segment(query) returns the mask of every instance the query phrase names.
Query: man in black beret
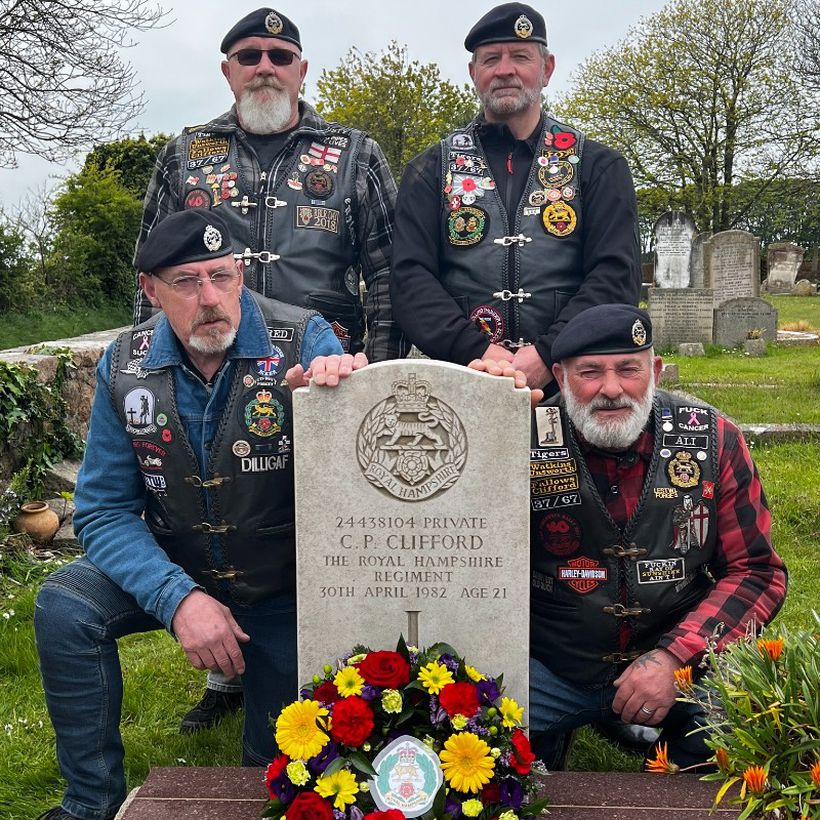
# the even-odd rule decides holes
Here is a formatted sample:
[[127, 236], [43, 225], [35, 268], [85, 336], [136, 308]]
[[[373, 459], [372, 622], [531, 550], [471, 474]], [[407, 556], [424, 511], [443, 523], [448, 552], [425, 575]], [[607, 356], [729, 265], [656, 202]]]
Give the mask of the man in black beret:
[[44, 582], [37, 599], [35, 628], [47, 705], [56, 732], [58, 761], [67, 785], [61, 805], [42, 815], [50, 820], [113, 818], [126, 795], [120, 722], [122, 682], [116, 640], [131, 633], [166, 628], [177, 639], [193, 667], [243, 675], [247, 703], [242, 756], [244, 765], [265, 765], [276, 749], [267, 716], [297, 695], [296, 658], [295, 572], [291, 398], [285, 379], [307, 367], [318, 383], [335, 384], [365, 359], [344, 354], [330, 326], [318, 313], [262, 297], [242, 286], [243, 263], [234, 259], [230, 229], [218, 212], [195, 209], [170, 215], [157, 226], [139, 250], [140, 281], [150, 302], [163, 311], [144, 324], [120, 334], [100, 360], [85, 455], [76, 486], [74, 527], [86, 555], [56, 571]]
[[[705, 403], [655, 388], [662, 364], [652, 349], [652, 326], [648, 314], [626, 303], [592, 307], [569, 319], [552, 344], [553, 372], [561, 393], [535, 408], [531, 456], [531, 649], [529, 726], [533, 749], [550, 768], [561, 768], [573, 729], [594, 722], [640, 724], [661, 729], [660, 743], [668, 745], [668, 758], [681, 767], [704, 761], [712, 752], [703, 744], [703, 733], [688, 734], [703, 723], [703, 715], [690, 705], [677, 702], [676, 672], [687, 667], [696, 676], [708, 642], [720, 647], [746, 634], [751, 623], [761, 628], [778, 612], [786, 591], [786, 569], [771, 545], [769, 511], [756, 469], [738, 426]], [[478, 359], [471, 367], [498, 373], [498, 367]]]
[[556, 60], [548, 48], [546, 24], [542, 15], [528, 4], [513, 2], [494, 7], [475, 24], [464, 41], [472, 56], [468, 68], [483, 109], [479, 117], [412, 160], [403, 176], [397, 204], [391, 283], [394, 314], [410, 340], [429, 356], [463, 364], [477, 357], [508, 361], [527, 375], [529, 385], [553, 392], [551, 347], [564, 324], [588, 306], [614, 302], [637, 303], [641, 281], [635, 193], [624, 157], [542, 112], [541, 91], [548, 85]]
[[[379, 145], [358, 130], [328, 122], [298, 96], [308, 70], [298, 28], [282, 11], [264, 6], [246, 15], [229, 30], [219, 45], [224, 56], [221, 68], [236, 101], [231, 110], [206, 124], [187, 128], [162, 149], [145, 200], [136, 256], [152, 232], [170, 213], [193, 209], [219, 214], [231, 228], [234, 252], [245, 264], [245, 286], [266, 296], [319, 311], [330, 324], [347, 353], [365, 349], [370, 362], [405, 356], [408, 346], [392, 315], [389, 296], [389, 265], [396, 186]], [[182, 720], [181, 731], [188, 732], [210, 726], [241, 703], [241, 683], [210, 675], [204, 698]], [[145, 290], [136, 288], [135, 325], [151, 316], [151, 305]], [[359, 290], [362, 276], [368, 293], [363, 307]]]

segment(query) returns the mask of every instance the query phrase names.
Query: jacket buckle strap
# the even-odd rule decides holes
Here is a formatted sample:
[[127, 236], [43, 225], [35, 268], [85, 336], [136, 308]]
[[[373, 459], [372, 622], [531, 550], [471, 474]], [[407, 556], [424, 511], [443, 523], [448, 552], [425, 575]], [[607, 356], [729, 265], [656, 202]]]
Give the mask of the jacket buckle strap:
[[495, 244], [498, 244], [507, 247], [513, 244], [517, 244], [520, 248], [526, 243], [532, 242], [532, 238], [520, 234], [516, 236], [504, 236], [493, 240]]
[[519, 288], [517, 293], [511, 291], [507, 289], [492, 293], [494, 297], [503, 301], [509, 301], [513, 299], [517, 299], [520, 305], [524, 300], [532, 297], [532, 293], [523, 291], [523, 288]]
[[258, 203], [249, 199], [247, 195], [244, 195], [241, 200], [237, 201], [235, 200], [230, 203], [232, 207], [240, 208], [243, 215], [247, 214], [249, 209], [252, 208], [258, 207]]
[[194, 486], [208, 489], [221, 486], [224, 483], [230, 482], [231, 478], [228, 476], [223, 477], [217, 474], [212, 479], [208, 479], [203, 481], [200, 477], [195, 475], [186, 477], [184, 480]]
[[234, 258], [237, 260], [242, 260], [246, 265], [255, 260], [259, 261], [262, 264], [267, 264], [273, 261], [278, 261], [281, 257], [269, 251], [252, 252], [251, 249], [246, 247], [246, 249], [241, 253], [234, 253]]
[[632, 662], [645, 652], [638, 650], [626, 652], [618, 652], [603, 656], [601, 660], [616, 664]]
[[498, 342], [499, 346], [511, 351], [515, 352], [524, 347], [531, 345], [533, 343], [525, 341], [522, 337], [516, 342], [508, 339], [504, 339]]
[[622, 604], [618, 603], [616, 605], [603, 607], [604, 613], [613, 615], [617, 618], [632, 617], [637, 617], [651, 612], [651, 609], [637, 605], [633, 607], [628, 607]]
[[602, 550], [603, 554], [620, 558], [633, 558], [641, 557], [647, 554], [648, 550], [640, 547], [633, 543], [626, 547], [620, 544], [615, 544]]
[[224, 521], [219, 524], [212, 524], [209, 522], [204, 522], [195, 525], [191, 528], [204, 533], [217, 534], [223, 534], [235, 530], [237, 526], [228, 524]]
[[216, 580], [226, 580], [231, 581], [244, 574], [243, 572], [236, 570], [234, 567], [230, 566], [224, 569], [214, 569], [206, 570], [206, 573], [212, 576]]
[[265, 203], [266, 207], [274, 209], [287, 206], [287, 201], [278, 200], [275, 196], [265, 196]]

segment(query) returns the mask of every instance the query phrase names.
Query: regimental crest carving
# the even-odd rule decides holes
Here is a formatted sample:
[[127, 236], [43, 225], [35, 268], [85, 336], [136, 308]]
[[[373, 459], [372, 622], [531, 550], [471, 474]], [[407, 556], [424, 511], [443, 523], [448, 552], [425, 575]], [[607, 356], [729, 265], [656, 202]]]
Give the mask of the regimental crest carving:
[[357, 436], [357, 456], [364, 475], [371, 484], [402, 500], [415, 501], [426, 499], [451, 487], [460, 477], [467, 455], [467, 438], [461, 421], [450, 407], [432, 395], [431, 384], [410, 373], [406, 379], [393, 382], [391, 395], [373, 407], [363, 420]]

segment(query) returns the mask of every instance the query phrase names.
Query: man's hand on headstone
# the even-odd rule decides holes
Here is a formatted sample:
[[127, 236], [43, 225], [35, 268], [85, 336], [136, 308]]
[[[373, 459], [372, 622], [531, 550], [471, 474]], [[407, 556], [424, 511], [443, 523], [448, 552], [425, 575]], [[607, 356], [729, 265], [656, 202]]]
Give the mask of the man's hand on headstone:
[[527, 383], [530, 388], [543, 388], [551, 382], [553, 377], [550, 371], [537, 351], [534, 345], [526, 345], [517, 351], [512, 361], [514, 367], [526, 375]]
[[675, 686], [674, 671], [682, 665], [675, 656], [663, 649], [656, 649], [639, 656], [613, 683], [618, 689], [611, 708], [627, 723], [638, 723], [648, 725], [656, 725], [664, 719], [675, 702], [678, 692]]
[[172, 622], [172, 628], [191, 664], [198, 669], [219, 670], [228, 677], [235, 677], [244, 673], [245, 665], [239, 642], [248, 642], [250, 638], [235, 620], [229, 609], [201, 590], [194, 589], [184, 598], [177, 609]]
[[[490, 359], [475, 359], [469, 363], [468, 368], [487, 373], [488, 375], [509, 377], [514, 379], [515, 388], [521, 389], [527, 387], [527, 377], [522, 371], [518, 370], [508, 361], [497, 361]], [[531, 404], [533, 408], [543, 399], [544, 391], [536, 388], [531, 391]]]
[[503, 361], [512, 362], [514, 357], [513, 353], [502, 346], [491, 343], [482, 356], [482, 360], [487, 360], [495, 362], [501, 362]]
[[349, 354], [317, 357], [312, 361], [306, 372], [301, 365], [295, 365], [286, 372], [285, 378], [291, 390], [308, 385], [311, 377], [317, 385], [333, 387], [339, 384], [340, 380], [346, 378], [354, 371], [367, 366], [368, 362], [366, 355], [360, 352], [353, 355]]

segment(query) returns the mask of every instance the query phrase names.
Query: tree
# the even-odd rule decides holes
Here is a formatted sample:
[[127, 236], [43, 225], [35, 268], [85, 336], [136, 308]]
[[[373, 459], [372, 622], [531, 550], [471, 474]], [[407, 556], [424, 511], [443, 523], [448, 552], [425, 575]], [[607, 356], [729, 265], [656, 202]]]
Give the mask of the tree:
[[816, 0], [797, 0], [794, 17], [796, 35], [795, 44], [796, 57], [795, 64], [795, 71], [805, 85], [816, 93], [820, 92], [820, 2]]
[[11, 225], [0, 223], [0, 313], [6, 312], [19, 303], [19, 288], [24, 285], [27, 273], [24, 249], [25, 241], [22, 235]]
[[154, 169], [156, 158], [160, 150], [171, 137], [168, 135], [160, 133], [147, 139], [143, 133], [137, 138], [126, 138], [95, 146], [85, 158], [84, 169], [94, 168], [99, 171], [108, 170], [118, 171], [120, 184], [142, 202]]
[[[579, 69], [574, 90], [556, 105], [560, 115], [583, 126], [589, 134], [621, 150], [629, 161], [638, 186], [684, 192], [699, 230], [721, 231], [737, 225], [770, 183], [786, 176], [805, 175], [818, 150], [818, 121], [808, 91], [797, 82], [790, 68], [794, 57], [791, 0], [674, 0], [659, 13], [640, 22], [619, 45], [591, 56]], [[753, 179], [757, 182], [742, 189], [747, 199], [739, 203], [735, 183]]]
[[467, 124], [478, 112], [478, 101], [472, 88], [466, 85], [459, 87], [441, 78], [438, 66], [409, 59], [406, 47], [393, 41], [378, 55], [372, 52], [362, 53], [355, 48], [351, 49], [337, 68], [323, 71], [318, 81], [317, 110], [327, 118], [365, 131], [381, 145], [394, 176], [398, 179], [406, 163], [417, 154], [455, 128]]
[[134, 68], [122, 59], [119, 49], [133, 45], [131, 34], [160, 26], [165, 12], [147, 0], [72, 0], [71, 4], [56, 0], [4, 0], [0, 13], [0, 167], [15, 167], [17, 152], [36, 154], [50, 160], [62, 159], [75, 148], [116, 136], [142, 108], [142, 96], [137, 92]]

